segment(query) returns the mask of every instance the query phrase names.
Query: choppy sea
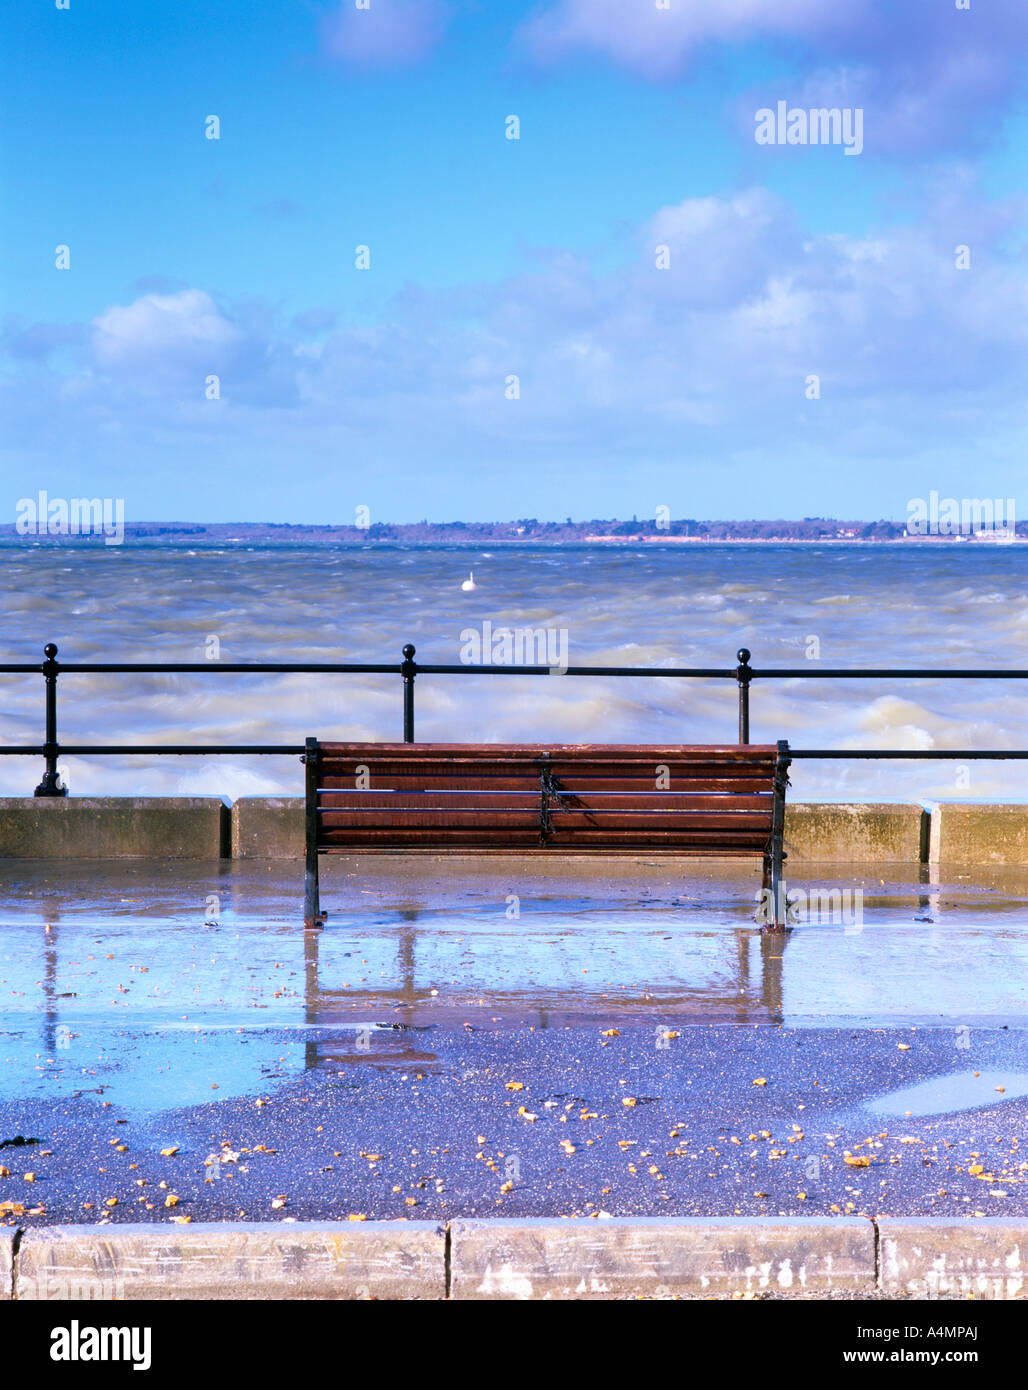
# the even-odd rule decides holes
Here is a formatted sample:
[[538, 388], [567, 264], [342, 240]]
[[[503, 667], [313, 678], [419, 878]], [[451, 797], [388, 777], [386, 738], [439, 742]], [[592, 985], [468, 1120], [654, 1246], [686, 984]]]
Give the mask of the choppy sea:
[[[751, 737], [754, 743], [786, 738], [797, 748], [1028, 748], [1028, 690], [1024, 681], [817, 680], [818, 666], [1028, 667], [1028, 576], [1025, 547], [981, 544], [576, 546], [515, 548], [197, 544], [126, 540], [125, 545], [0, 539], [0, 662], [39, 661], [44, 642], [58, 642], [62, 661], [207, 661], [204, 674], [136, 676], [66, 673], [59, 682], [59, 736], [63, 742], [301, 743], [306, 736], [373, 741], [401, 737], [401, 695], [398, 675], [218, 675], [219, 661], [399, 661], [403, 643], [414, 642], [420, 662], [460, 663], [470, 629], [551, 629], [571, 664], [732, 667], [738, 646], [751, 648], [753, 666], [801, 666], [811, 678], [753, 683]], [[736, 726], [736, 687], [728, 680], [526, 677], [420, 676], [416, 685], [416, 735], [426, 741], [732, 742]], [[820, 762], [793, 765], [793, 799], [1026, 800], [1028, 763]], [[62, 767], [73, 794], [300, 794], [303, 772], [296, 758], [225, 757], [64, 758]], [[0, 675], [0, 743], [42, 740], [41, 676]], [[28, 794], [38, 780], [39, 759], [2, 757], [0, 795]], [[475, 589], [461, 588], [473, 570]]]

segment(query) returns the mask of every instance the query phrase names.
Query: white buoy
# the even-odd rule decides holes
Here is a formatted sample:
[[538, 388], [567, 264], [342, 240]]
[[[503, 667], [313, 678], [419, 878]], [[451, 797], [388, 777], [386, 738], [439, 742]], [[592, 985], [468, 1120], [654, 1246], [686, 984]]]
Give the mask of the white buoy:
[[463, 582], [461, 586], [462, 590], [467, 592], [476, 590], [478, 586], [476, 584], [473, 577], [473, 571], [469, 571], [469, 578]]

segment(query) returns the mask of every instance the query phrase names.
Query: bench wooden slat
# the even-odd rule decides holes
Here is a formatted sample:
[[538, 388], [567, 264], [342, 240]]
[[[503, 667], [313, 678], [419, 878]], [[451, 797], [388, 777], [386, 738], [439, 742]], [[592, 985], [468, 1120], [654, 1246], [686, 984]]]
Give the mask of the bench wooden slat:
[[544, 759], [555, 772], [576, 775], [627, 773], [638, 776], [652, 775], [656, 766], [667, 767], [672, 775], [713, 775], [747, 777], [772, 774], [776, 761], [774, 752], [761, 751], [741, 760], [736, 749], [732, 756], [713, 755], [709, 751], [669, 750], [655, 749], [614, 756], [590, 749], [576, 758], [559, 749], [523, 749], [519, 756], [508, 755], [484, 744], [476, 757], [442, 754], [399, 756], [390, 752], [342, 750], [338, 753], [322, 752], [319, 760], [323, 776], [351, 775], [358, 766], [367, 767], [374, 775], [419, 776], [516, 776], [537, 767]]
[[364, 830], [350, 828], [327, 831], [321, 840], [322, 846], [355, 849], [366, 845], [381, 844], [398, 847], [415, 844], [428, 848], [449, 849], [488, 843], [503, 847], [525, 846], [548, 849], [571, 847], [579, 843], [599, 847], [623, 848], [656, 846], [692, 848], [725, 846], [763, 851], [768, 839], [766, 831], [732, 831], [721, 829], [715, 831], [635, 830], [557, 830], [545, 845], [540, 845], [538, 827], [482, 827], [457, 830], [444, 827], [420, 828], [390, 826]]
[[[319, 778], [321, 796], [353, 794], [420, 792], [440, 791], [445, 792], [539, 794], [539, 773], [522, 777], [484, 778], [405, 777], [372, 775], [365, 791], [358, 789], [355, 775]], [[773, 787], [772, 777], [723, 779], [698, 777], [682, 778], [671, 776], [666, 790], [678, 794], [771, 796]], [[643, 777], [560, 777], [563, 789], [571, 793], [586, 796], [593, 794], [643, 794], [657, 790], [655, 775]]]
[[[420, 839], [405, 841], [386, 837], [382, 840], [342, 844], [324, 851], [333, 855], [402, 854], [418, 853], [439, 858], [472, 856], [486, 852], [499, 856], [540, 858], [542, 862], [553, 859], [554, 846], [540, 846], [537, 840], [483, 839], [453, 843], [426, 843]], [[719, 842], [690, 845], [664, 841], [646, 840], [637, 837], [619, 844], [589, 842], [562, 843], [557, 849], [557, 854], [577, 857], [582, 854], [601, 857], [605, 854], [713, 859], [721, 858], [760, 859], [763, 853], [763, 845], [744, 843], [729, 845]]]
[[[485, 812], [394, 811], [370, 809], [363, 813], [331, 813], [322, 815], [319, 837], [325, 839], [331, 831], [358, 831], [373, 827], [415, 829], [446, 828], [462, 834], [467, 827], [532, 828], [541, 833], [538, 812], [523, 809], [495, 809]], [[751, 830], [768, 835], [771, 823], [770, 816], [741, 812], [690, 816], [668, 815], [665, 811], [595, 814], [590, 812], [550, 810], [553, 833], [559, 833], [576, 828], [593, 828], [599, 831], [640, 828], [649, 831], [665, 830], [671, 832]]]
[[[540, 788], [537, 784], [534, 788], [503, 793], [458, 789], [356, 791], [323, 793], [319, 797], [319, 812], [339, 811], [344, 812], [407, 808], [418, 811], [432, 810], [476, 813], [499, 809], [539, 808]], [[589, 810], [604, 813], [615, 810], [665, 811], [675, 814], [704, 811], [744, 811], [771, 814], [771, 793], [760, 795], [704, 795], [692, 792], [677, 794], [672, 791], [624, 792], [581, 793], [578, 798]], [[562, 798], [564, 809], [570, 808], [566, 798]]]

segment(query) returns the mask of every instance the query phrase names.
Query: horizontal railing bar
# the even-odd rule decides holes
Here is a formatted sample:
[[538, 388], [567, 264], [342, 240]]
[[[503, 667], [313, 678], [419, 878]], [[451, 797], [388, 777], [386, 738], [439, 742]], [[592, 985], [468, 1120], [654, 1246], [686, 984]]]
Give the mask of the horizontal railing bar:
[[556, 671], [564, 675], [593, 676], [731, 678], [736, 679], [736, 668], [683, 668], [583, 666], [492, 664], [488, 665], [436, 664], [415, 663], [416, 674], [458, 674], [533, 675], [552, 676]]
[[891, 758], [923, 760], [950, 759], [1003, 760], [1028, 758], [1028, 751], [1000, 750], [973, 751], [967, 750], [926, 751], [922, 750], [803, 750], [790, 748], [787, 755], [791, 758], [820, 759], [887, 759]]
[[[301, 674], [404, 674], [402, 663], [54, 663], [57, 675], [101, 673], [170, 674], [209, 673], [258, 674], [262, 673]], [[736, 679], [738, 668], [686, 668], [488, 664], [412, 664], [416, 675], [523, 675], [550, 676], [557, 672], [574, 676]], [[1028, 679], [1028, 669], [850, 668], [746, 668], [748, 679]], [[0, 674], [42, 674], [42, 664], [0, 664]]]
[[[301, 755], [306, 751], [304, 745], [75, 745], [59, 744], [56, 749], [58, 756], [87, 756], [111, 754], [130, 755], [164, 754], [181, 756], [250, 754], [257, 755]], [[973, 751], [969, 750], [846, 750], [789, 748], [788, 757], [795, 759], [913, 759], [917, 760], [960, 759], [995, 760], [1028, 759], [1028, 751], [1002, 750]], [[28, 746], [0, 746], [0, 755], [43, 755], [46, 751], [43, 745]], [[426, 746], [413, 744], [413, 750]]]
[[[303, 745], [82, 745], [59, 744], [55, 746], [56, 756], [86, 756], [110, 754], [131, 755], [163, 754], [184, 756], [195, 755], [249, 754], [260, 755], [300, 755], [306, 751]], [[0, 748], [0, 753], [45, 753], [45, 748], [37, 747], [32, 749], [14, 748]]]
[[962, 669], [904, 668], [829, 668], [814, 670], [799, 668], [771, 668], [763, 670], [752, 669], [753, 678], [808, 678], [937, 679], [1028, 679], [1028, 670], [1016, 669]]
[[[75, 673], [201, 673], [209, 672], [258, 673], [278, 672], [285, 673], [369, 673], [398, 674], [402, 668], [396, 663], [228, 663], [213, 661], [200, 663], [73, 663], [55, 662], [55, 668], [59, 675]], [[0, 674], [17, 673], [42, 673], [42, 665], [12, 665], [0, 664]]]

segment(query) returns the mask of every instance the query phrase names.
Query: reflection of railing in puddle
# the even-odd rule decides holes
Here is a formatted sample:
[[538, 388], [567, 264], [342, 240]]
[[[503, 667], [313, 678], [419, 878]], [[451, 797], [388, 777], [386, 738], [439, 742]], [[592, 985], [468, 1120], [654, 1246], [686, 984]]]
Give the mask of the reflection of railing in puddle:
[[[617, 999], [606, 998], [600, 1003], [593, 995], [579, 1012], [656, 1012], [672, 1009], [685, 1012], [721, 1013], [741, 1021], [752, 1021], [755, 1008], [762, 1008], [770, 1022], [779, 1020], [782, 1012], [782, 965], [787, 936], [764, 934], [750, 926], [731, 929], [735, 945], [735, 969], [730, 986], [718, 989], [702, 988], [679, 990], [666, 980], [655, 997], [651, 987], [636, 993], [621, 992]], [[305, 970], [304, 1015], [308, 1026], [331, 1025], [333, 1012], [343, 1006], [350, 1017], [355, 1008], [379, 1007], [392, 1013], [396, 1022], [409, 1024], [421, 1006], [431, 1006], [434, 1015], [440, 1013], [431, 984], [417, 985], [416, 946], [420, 929], [415, 925], [423, 914], [419, 909], [399, 909], [400, 927], [396, 935], [400, 983], [377, 988], [325, 988], [319, 980], [321, 933], [304, 933]], [[44, 926], [42, 950], [43, 1044], [45, 1055], [54, 1055], [60, 1041], [60, 996], [56, 990], [59, 962], [60, 902], [53, 899], [39, 901], [39, 913]], [[528, 988], [489, 992], [486, 1001], [491, 1008], [503, 1008], [508, 1021], [513, 1010], [519, 1022], [545, 1029], [574, 1011], [574, 1002], [566, 990], [532, 984], [530, 1001]], [[754, 942], [759, 943], [761, 970], [759, 994], [751, 998], [751, 958]], [[682, 970], [688, 969], [688, 959], [680, 962]]]
[[[713, 987], [682, 988], [679, 981], [688, 977], [689, 954], [669, 946], [667, 972], [661, 980], [645, 989], [598, 998], [596, 992], [581, 995], [580, 1006], [570, 992], [557, 986], [548, 989], [535, 982], [521, 989], [490, 990], [483, 996], [491, 1014], [502, 1014], [502, 1023], [545, 1029], [587, 1016], [638, 1021], [647, 1015], [661, 1024], [689, 1014], [705, 1020], [782, 1022], [783, 1016], [783, 965], [789, 933], [769, 935], [748, 924], [715, 933], [734, 940], [734, 966], [729, 982]], [[395, 1041], [387, 1045], [388, 1031], [378, 1032], [368, 1052], [340, 1036], [306, 1045], [307, 1066], [366, 1061], [373, 1055], [394, 1064], [432, 1067], [435, 1054], [418, 1050], [417, 1020], [450, 1022], [430, 984], [417, 985], [417, 938], [430, 936], [432, 928], [418, 925], [423, 909], [399, 908], [396, 928], [377, 927], [377, 934], [395, 936], [399, 981], [379, 988], [329, 988], [321, 985], [319, 953], [323, 932], [304, 933], [305, 974], [304, 1017], [308, 1027], [331, 1026], [341, 1013], [352, 1019], [354, 1009], [382, 1011], [372, 1022], [404, 1024], [392, 1036]], [[57, 991], [62, 901], [56, 894], [39, 898], [35, 906], [44, 929], [42, 940], [42, 1054], [53, 1058], [71, 1032], [61, 1021], [61, 995]], [[938, 869], [922, 867], [920, 891], [910, 902], [935, 915], [939, 907]], [[759, 983], [753, 978], [755, 951], [759, 951]]]
[[[350, 1019], [355, 1009], [365, 1012], [364, 1024], [333, 1031], [330, 1037], [304, 1041], [304, 1069], [328, 1072], [366, 1066], [432, 1073], [440, 1066], [437, 1053], [424, 1047], [430, 1035], [421, 1032], [418, 1009], [431, 1002], [435, 1022], [439, 1018], [431, 985], [418, 986], [416, 948], [422, 911], [402, 908], [398, 926], [390, 931], [396, 938], [400, 984], [358, 990], [322, 988], [319, 979], [319, 948], [324, 932], [305, 932], [304, 1019], [308, 1027], [332, 1029], [334, 1012], [343, 1004]], [[634, 1023], [647, 1013], [655, 1023], [670, 1024], [676, 1014], [700, 1012], [752, 1023], [761, 1010], [766, 1021], [781, 1022], [783, 958], [786, 934], [762, 934], [755, 926], [733, 929], [735, 967], [730, 988], [651, 993], [598, 1001], [593, 995], [577, 1010], [578, 1016], [618, 1018], [631, 1014]], [[58, 899], [44, 898], [37, 903], [42, 925], [42, 1053], [52, 1059], [67, 1048], [73, 1033], [61, 1020], [61, 996], [58, 991], [61, 904]], [[565, 1022], [575, 1013], [567, 992], [555, 988], [542, 992], [535, 986], [530, 1000], [527, 990], [490, 993], [485, 1000], [491, 1014], [502, 1010], [505, 1022], [545, 1029]], [[751, 955], [754, 941], [760, 944], [760, 995], [750, 998]]]
[[71, 1035], [70, 1030], [60, 1023], [60, 995], [56, 990], [59, 961], [59, 936], [58, 929], [61, 913], [59, 900], [42, 897], [37, 904], [40, 919], [43, 925], [42, 954], [42, 978], [35, 983], [41, 986], [43, 999], [42, 1044], [43, 1054], [51, 1058], [59, 1050], [64, 1050]]

